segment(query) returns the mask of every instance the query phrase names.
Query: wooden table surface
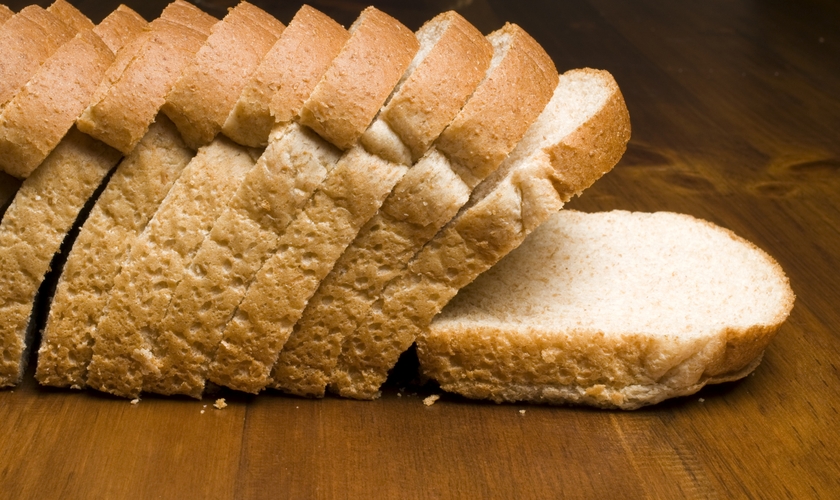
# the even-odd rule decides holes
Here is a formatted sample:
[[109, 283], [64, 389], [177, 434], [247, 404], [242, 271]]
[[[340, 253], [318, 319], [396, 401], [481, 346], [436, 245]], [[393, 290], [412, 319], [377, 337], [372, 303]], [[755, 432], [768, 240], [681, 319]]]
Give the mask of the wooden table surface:
[[[0, 392], [0, 498], [683, 498], [840, 498], [840, 404], [840, 300], [840, 256], [840, 5], [828, 0], [783, 1], [711, 0], [700, 2], [593, 0], [540, 0], [512, 2], [489, 0], [391, 0], [375, 4], [414, 29], [441, 10], [454, 7], [486, 34], [508, 20], [520, 24], [544, 46], [561, 70], [585, 66], [611, 70], [623, 91], [632, 119], [633, 137], [619, 166], [568, 207], [589, 211], [617, 209], [684, 212], [713, 221], [756, 243], [777, 259], [788, 274], [797, 297], [796, 306], [754, 374], [739, 382], [705, 389], [698, 394], [633, 412], [598, 411], [582, 408], [491, 404], [445, 395], [432, 407], [421, 402], [435, 388], [410, 386], [410, 376], [395, 374], [380, 401], [302, 400], [270, 392], [256, 397], [224, 392], [228, 407], [214, 410], [213, 401], [145, 396], [138, 405], [96, 393], [39, 388], [29, 372], [22, 386]], [[311, 3], [348, 26], [365, 4], [358, 1], [322, 0]], [[253, 1], [287, 23], [299, 6], [296, 2]], [[70, 0], [97, 22], [118, 2]], [[148, 20], [158, 16], [164, 1], [126, 1]], [[198, 4], [219, 17], [232, 2], [204, 1]], [[25, 3], [6, 2], [16, 11]]]

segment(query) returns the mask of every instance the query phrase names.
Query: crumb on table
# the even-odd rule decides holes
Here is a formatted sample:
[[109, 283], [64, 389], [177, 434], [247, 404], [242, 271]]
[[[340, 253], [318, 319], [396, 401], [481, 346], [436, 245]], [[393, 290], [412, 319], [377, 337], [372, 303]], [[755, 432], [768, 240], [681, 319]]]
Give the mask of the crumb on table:
[[217, 409], [221, 410], [227, 407], [227, 404], [224, 398], [221, 398], [216, 400], [213, 406]]
[[436, 395], [431, 395], [427, 397], [423, 400], [423, 404], [427, 406], [430, 406], [434, 404], [440, 397], [441, 396], [434, 394]]
[[130, 401], [130, 404], [135, 405], [137, 405], [140, 401], [140, 399], [139, 398], [135, 398]]

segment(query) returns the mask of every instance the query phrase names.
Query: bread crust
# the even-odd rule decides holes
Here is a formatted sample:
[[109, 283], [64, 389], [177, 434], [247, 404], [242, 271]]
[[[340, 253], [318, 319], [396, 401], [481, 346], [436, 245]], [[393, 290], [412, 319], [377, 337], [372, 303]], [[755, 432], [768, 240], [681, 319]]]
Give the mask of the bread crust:
[[64, 0], [56, 0], [46, 9], [58, 19], [77, 33], [93, 30], [94, 26], [93, 22], [72, 5]]
[[241, 144], [254, 147], [267, 146], [270, 133], [276, 123], [287, 123], [298, 117], [301, 108], [349, 37], [349, 33], [331, 18], [305, 4], [297, 13], [278, 40], [265, 56], [250, 81], [243, 90], [222, 129], [227, 136]]
[[481, 33], [461, 16], [452, 10], [432, 19], [426, 24], [447, 23], [444, 33], [420, 64], [400, 86], [398, 93], [391, 98], [379, 115], [410, 149], [413, 161], [418, 160], [456, 116], [483, 78], [488, 68], [493, 51], [491, 45]]
[[517, 25], [507, 23], [502, 29], [495, 33], [494, 43], [506, 43], [510, 46], [504, 59], [471, 98], [463, 110], [443, 132], [436, 142], [436, 147], [450, 158], [461, 178], [472, 188], [496, 169], [519, 141], [550, 99], [558, 81], [557, 71], [552, 60], [535, 40]]
[[[649, 214], [618, 211], [596, 214], [565, 212], [554, 216], [519, 249], [469, 287], [453, 301], [418, 340], [418, 353], [423, 373], [438, 380], [444, 389], [497, 402], [522, 400], [549, 404], [584, 404], [607, 408], [634, 409], [673, 397], [692, 394], [707, 384], [735, 380], [748, 374], [759, 364], [762, 354], [793, 307], [794, 295], [780, 266], [764, 252], [732, 232], [682, 214], [659, 213]], [[748, 270], [731, 283], [736, 295], [750, 294], [746, 310], [718, 304], [721, 316], [713, 323], [700, 319], [716, 300], [731, 300], [715, 291], [697, 306], [691, 306], [702, 298], [685, 296], [671, 280], [687, 280], [686, 289], [703, 291], [702, 283], [724, 281], [713, 286], [725, 288], [732, 278], [717, 275], [723, 259]], [[646, 286], [650, 301], [665, 301], [656, 310], [680, 309], [666, 320], [650, 317], [638, 300], [624, 298], [640, 291], [637, 286]], [[587, 297], [593, 285], [618, 274], [623, 279], [615, 284], [614, 298]], [[503, 285], [513, 279], [528, 280], [548, 269], [545, 286]], [[611, 323], [603, 317], [609, 314], [621, 315], [622, 321]], [[681, 298], [662, 298], [661, 287]], [[720, 250], [720, 256], [709, 255], [709, 246]], [[528, 303], [527, 312], [511, 304]], [[628, 257], [620, 257], [618, 248], [624, 248]], [[673, 268], [675, 258], [681, 259], [680, 268]], [[649, 257], [636, 255], [651, 248]], [[592, 265], [583, 260], [598, 251], [592, 258]], [[575, 319], [580, 313], [591, 320]], [[580, 292], [564, 294], [570, 287]], [[717, 270], [707, 277], [708, 268]]]
[[0, 57], [0, 111], [7, 104], [38, 70], [43, 62], [61, 46], [75, 36], [75, 32], [50, 13], [34, 4], [23, 9], [0, 27], [0, 49], [7, 54], [17, 54], [17, 57]]
[[196, 54], [194, 59], [184, 70], [166, 97], [166, 101], [161, 109], [175, 123], [187, 144], [195, 149], [210, 142], [220, 131], [238, 96], [263, 58], [286, 27], [269, 14], [249, 3], [243, 1], [229, 11], [222, 21], [216, 23], [206, 41]]
[[112, 52], [116, 54], [123, 46], [136, 37], [147, 27], [148, 23], [141, 16], [131, 9], [121, 4], [97, 25], [92, 31], [99, 36]]
[[0, 225], [0, 245], [4, 250], [0, 255], [0, 366], [0, 387], [15, 385], [21, 379], [26, 360], [25, 352], [28, 346], [27, 332], [35, 295], [49, 267], [51, 260], [85, 203], [120, 157], [118, 152], [73, 128], [33, 174], [24, 182], [5, 214]]
[[14, 12], [5, 5], [0, 4], [0, 26], [1, 26], [14, 15]]
[[165, 97], [183, 70], [194, 57], [209, 34], [209, 27], [215, 19], [182, 0], [177, 0], [165, 8], [160, 17], [149, 24], [147, 34], [135, 43], [130, 43], [118, 53], [116, 68], [123, 70], [118, 74], [108, 73], [105, 78], [106, 88], [98, 89], [90, 106], [86, 109], [77, 122], [79, 129], [124, 153], [128, 154], [144, 135], [165, 101]]
[[0, 167], [10, 174], [22, 178], [28, 177], [57, 145], [89, 103], [90, 99], [113, 59], [113, 54], [101, 39], [91, 30], [81, 32], [55, 52], [24, 87], [4, 108], [0, 117]]
[[94, 329], [105, 307], [116, 276], [130, 251], [133, 243], [142, 232], [183, 169], [194, 155], [183, 142], [176, 128], [166, 117], [160, 116], [137, 146], [118, 166], [84, 224], [69, 254], [55, 292], [39, 350], [36, 377], [41, 384], [63, 387], [83, 388], [86, 384], [86, 370], [91, 358]]
[[388, 15], [372, 7], [367, 7], [350, 30], [351, 36], [305, 103], [300, 115], [300, 122], [314, 130], [328, 141], [345, 150], [353, 146], [371, 122], [403, 74], [419, 46], [416, 38], [410, 30]]

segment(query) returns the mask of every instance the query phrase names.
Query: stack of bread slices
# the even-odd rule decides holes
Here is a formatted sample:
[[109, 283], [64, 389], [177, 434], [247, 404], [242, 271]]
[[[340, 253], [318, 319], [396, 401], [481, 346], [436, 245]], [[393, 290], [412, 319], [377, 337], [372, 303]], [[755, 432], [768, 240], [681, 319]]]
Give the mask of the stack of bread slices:
[[[685, 267], [682, 255], [701, 253], [723, 230], [691, 231], [700, 247], [679, 247], [694, 221], [657, 219], [649, 235], [632, 229], [648, 220], [644, 214], [623, 214], [606, 224], [595, 216], [554, 214], [619, 162], [631, 133], [623, 97], [610, 73], [586, 68], [559, 72], [540, 44], [512, 23], [484, 36], [454, 11], [440, 14], [414, 32], [371, 6], [347, 29], [313, 8], [304, 5], [286, 25], [246, 1], [234, 6], [221, 21], [182, 0], [172, 2], [150, 23], [123, 5], [96, 26], [65, 0], [58, 0], [45, 10], [33, 5], [16, 13], [0, 8], [0, 216], [0, 388], [20, 382], [30, 349], [37, 349], [36, 379], [44, 385], [94, 389], [134, 399], [144, 392], [201, 397], [210, 383], [252, 393], [272, 388], [300, 396], [321, 397], [328, 391], [358, 399], [374, 399], [401, 353], [417, 342], [423, 371], [451, 390], [473, 397], [632, 408], [748, 374], [792, 306], [793, 297], [783, 273], [767, 255], [733, 236], [721, 262], [747, 271], [715, 283]], [[618, 300], [588, 314], [590, 302], [621, 281], [638, 301], [645, 297], [622, 275], [595, 276], [595, 270], [616, 265], [590, 250], [635, 237], [669, 248], [680, 273], [658, 264], [653, 244], [632, 251], [643, 274], [665, 272], [697, 281], [688, 292], [710, 316], [682, 323], [670, 319], [633, 322], [633, 313], [656, 315], [655, 308]], [[74, 224], [81, 226], [64, 263], [44, 325], [32, 320], [33, 303], [53, 258]], [[745, 306], [713, 318], [730, 285]], [[556, 288], [574, 299], [563, 313], [537, 314], [540, 309], [555, 311]], [[476, 282], [435, 320], [457, 292], [489, 269], [499, 270]], [[675, 315], [666, 292], [656, 306]], [[538, 269], [558, 255], [566, 256], [557, 268]], [[532, 233], [535, 240], [504, 259]], [[617, 317], [633, 331], [608, 323]], [[585, 311], [575, 324], [570, 310]]]

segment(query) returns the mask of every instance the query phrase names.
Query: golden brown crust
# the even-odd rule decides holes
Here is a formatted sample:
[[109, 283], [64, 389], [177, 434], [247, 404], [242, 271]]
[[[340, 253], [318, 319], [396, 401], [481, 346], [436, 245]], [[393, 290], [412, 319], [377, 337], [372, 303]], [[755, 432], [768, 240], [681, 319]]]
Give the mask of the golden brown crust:
[[298, 116], [303, 105], [349, 37], [349, 33], [331, 18], [304, 4], [265, 57], [249, 83], [242, 92], [237, 103], [224, 124], [223, 131], [227, 136], [242, 144], [254, 147], [267, 145], [269, 135], [275, 124], [289, 122]]
[[0, 228], [0, 245], [4, 250], [0, 255], [0, 387], [14, 385], [22, 375], [27, 329], [35, 295], [54, 255], [85, 203], [120, 157], [118, 152], [78, 131], [74, 128], [33, 174], [23, 184], [4, 216]]
[[310, 127], [327, 140], [342, 149], [348, 149], [356, 142], [371, 122], [406, 69], [419, 46], [416, 38], [410, 30], [388, 15], [372, 7], [364, 10], [352, 29], [350, 38], [304, 105], [299, 121]]
[[440, 15], [426, 24], [448, 22], [443, 34], [420, 64], [401, 85], [399, 90], [389, 101], [380, 115], [409, 148], [415, 161], [420, 157], [453, 119], [484, 77], [489, 66], [493, 51], [492, 46], [478, 30], [457, 13], [451, 11]]
[[29, 82], [5, 107], [0, 118], [0, 167], [10, 174], [22, 178], [29, 176], [47, 156], [59, 142], [85, 108], [113, 58], [112, 52], [93, 31], [87, 30], [79, 33], [76, 37], [59, 48], [42, 66]]
[[63, 44], [73, 38], [76, 33], [47, 11], [34, 4], [23, 9], [0, 27], [0, 50], [6, 54], [17, 54], [17, 57], [0, 57], [0, 109], [7, 104], [38, 70], [42, 63]]
[[115, 55], [123, 46], [142, 32], [146, 27], [148, 23], [137, 13], [124, 5], [119, 5], [116, 9], [98, 24], [92, 31], [98, 35]]
[[5, 5], [0, 4], [0, 27], [3, 24], [14, 15], [14, 12]]
[[[84, 111], [77, 124], [81, 130], [127, 154], [145, 134], [149, 126], [165, 101], [165, 97], [183, 69], [193, 58], [207, 37], [204, 31], [213, 18], [181, 0], [177, 0], [168, 6], [160, 17], [149, 24], [149, 31], [134, 43], [130, 43], [121, 50], [117, 58], [125, 67], [121, 74], [106, 76], [113, 81], [109, 88], [97, 90], [98, 99]], [[120, 57], [124, 51], [131, 57]], [[195, 26], [200, 29], [193, 29], [187, 25]]]
[[274, 44], [284, 29], [284, 25], [262, 10], [247, 2], [241, 2], [211, 29], [211, 33], [189, 66], [185, 68], [180, 77], [166, 97], [166, 101], [161, 109], [175, 123], [188, 145], [195, 149], [210, 142], [221, 130], [223, 123], [234, 106], [237, 98], [266, 53]]
[[95, 28], [93, 22], [72, 5], [64, 0], [56, 0], [46, 9], [58, 19], [76, 32], [90, 31]]
[[436, 147], [447, 155], [456, 165], [456, 170], [464, 181], [472, 187], [492, 172], [511, 151], [551, 98], [558, 81], [557, 71], [551, 59], [533, 38], [516, 25], [508, 24], [488, 37], [499, 43], [503, 41], [509, 45], [506, 55], [493, 72], [479, 87], [464, 108], [442, 134], [436, 143]]

